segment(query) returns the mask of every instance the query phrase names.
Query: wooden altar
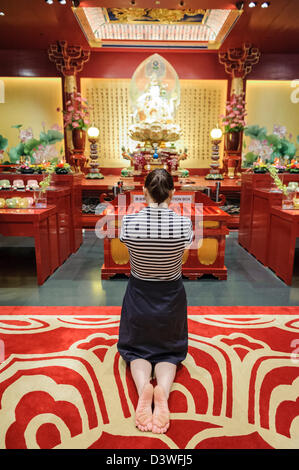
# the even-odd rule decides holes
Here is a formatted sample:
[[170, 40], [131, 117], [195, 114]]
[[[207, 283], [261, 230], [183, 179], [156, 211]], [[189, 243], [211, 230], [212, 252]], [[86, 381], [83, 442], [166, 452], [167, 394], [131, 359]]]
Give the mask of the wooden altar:
[[60, 265], [59, 254], [59, 250], [57, 210], [56, 206], [51, 205], [44, 209], [0, 209], [0, 233], [5, 236], [16, 236], [33, 237], [35, 241], [35, 253], [37, 276], [37, 281], [38, 285], [42, 285], [45, 281], [55, 270]]
[[[143, 185], [143, 181], [136, 182], [132, 177], [124, 177], [114, 174], [106, 174], [102, 180], [89, 180], [82, 178], [81, 184], [82, 198], [87, 197], [92, 197], [97, 198], [99, 202], [107, 198], [113, 200], [113, 189], [119, 180], [123, 183], [123, 189], [125, 192], [138, 190], [142, 190]], [[204, 188], [208, 188], [211, 193], [211, 197], [215, 198], [216, 190], [216, 181], [205, 179], [204, 175], [200, 176], [192, 175], [187, 178], [180, 178], [174, 182], [176, 193], [179, 191], [192, 191], [195, 195], [195, 202], [199, 202]], [[225, 198], [232, 196], [238, 199], [240, 196], [241, 186], [239, 178], [232, 179], [226, 178], [221, 180], [220, 195], [220, 204], [225, 204]], [[82, 212], [82, 227], [87, 228], [94, 228], [99, 216]], [[238, 228], [239, 222], [239, 216], [229, 215], [227, 222], [228, 228]]]
[[[250, 251], [252, 237], [253, 221], [253, 211], [258, 209], [257, 208], [258, 201], [255, 201], [255, 207], [253, 203], [254, 197], [254, 191], [257, 189], [269, 189], [273, 183], [273, 180], [269, 173], [263, 174], [256, 174], [252, 172], [244, 172], [241, 176], [241, 186], [240, 209], [239, 234], [238, 237], [239, 244], [248, 251]], [[295, 181], [299, 182], [299, 174], [286, 173], [278, 174], [283, 183], [287, 185], [290, 181]]]
[[[205, 274], [210, 274], [221, 280], [227, 280], [227, 269], [224, 264], [225, 246], [225, 237], [229, 232], [227, 228], [227, 220], [230, 216], [222, 210], [206, 196], [202, 194], [203, 207], [202, 216], [203, 229], [202, 234], [203, 239], [199, 240], [196, 248], [186, 249], [183, 258], [183, 265], [182, 270], [183, 276], [194, 280], [201, 277]], [[118, 230], [120, 227], [123, 214], [123, 208], [119, 215], [118, 205], [111, 204], [103, 213], [107, 224], [114, 224], [116, 229], [113, 237], [104, 239], [104, 263], [101, 268], [101, 275], [102, 279], [109, 279], [117, 274], [130, 275], [130, 270], [129, 255], [127, 247], [118, 239]], [[197, 218], [196, 203], [190, 204], [190, 215], [193, 225], [193, 229], [195, 229], [195, 224], [201, 223], [201, 220]], [[182, 203], [176, 203], [176, 207], [182, 214]], [[141, 206], [136, 205], [136, 212], [140, 210]], [[127, 198], [127, 205], [129, 202], [129, 198]]]

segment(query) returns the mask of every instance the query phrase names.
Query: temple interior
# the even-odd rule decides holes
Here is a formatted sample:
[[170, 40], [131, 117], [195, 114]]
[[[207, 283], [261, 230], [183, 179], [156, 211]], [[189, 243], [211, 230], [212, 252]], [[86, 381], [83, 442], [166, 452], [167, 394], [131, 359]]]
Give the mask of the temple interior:
[[[249, 462], [253, 450], [267, 449], [267, 466], [272, 450], [298, 450], [299, 424], [299, 0], [153, 0], [0, 0], [0, 440], [1, 458], [5, 449], [64, 449], [68, 459], [92, 456], [98, 465], [123, 464], [130, 466], [169, 464], [178, 467], [200, 468], [205, 448], [209, 466], [214, 458]], [[229, 456], [219, 450], [248, 450], [248, 453]], [[95, 449], [99, 453], [75, 454], [80, 449]], [[48, 454], [38, 454], [44, 462]], [[258, 466], [262, 454], [256, 453]]]
[[[109, 6], [100, 1], [64, 2], [4, 2], [1, 7], [0, 148], [0, 163], [1, 303], [39, 304], [58, 303], [105, 305], [113, 301], [120, 305], [130, 268], [128, 254], [116, 235], [112, 238], [97, 233], [97, 224], [111, 208], [119, 215], [120, 196], [127, 209], [134, 202], [142, 202], [142, 190], [145, 176], [154, 168], [164, 168], [172, 174], [176, 191], [173, 201], [181, 211], [184, 204], [203, 207], [203, 239], [183, 256], [183, 275], [191, 304], [274, 305], [282, 300], [284, 305], [296, 305], [298, 281], [298, 188], [298, 72], [296, 6], [294, 1], [229, 3], [224, 0], [215, 1], [208, 6], [204, 2], [195, 10], [190, 2], [171, 9], [166, 1], [159, 8], [133, 4]], [[20, 34], [12, 34], [17, 27]]]

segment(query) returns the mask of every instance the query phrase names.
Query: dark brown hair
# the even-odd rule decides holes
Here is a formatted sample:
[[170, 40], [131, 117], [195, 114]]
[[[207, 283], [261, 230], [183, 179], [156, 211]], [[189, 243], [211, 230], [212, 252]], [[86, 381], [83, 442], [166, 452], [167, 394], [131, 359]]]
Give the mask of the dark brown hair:
[[169, 196], [169, 192], [174, 189], [173, 179], [170, 173], [164, 169], [155, 169], [148, 174], [145, 180], [145, 186], [149, 192], [150, 196], [155, 202], [159, 204], [166, 200]]

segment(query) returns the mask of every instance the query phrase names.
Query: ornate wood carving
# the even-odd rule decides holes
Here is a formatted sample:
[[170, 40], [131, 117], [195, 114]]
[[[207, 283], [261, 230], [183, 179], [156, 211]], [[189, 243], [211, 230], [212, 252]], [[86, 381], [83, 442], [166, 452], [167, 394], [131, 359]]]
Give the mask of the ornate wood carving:
[[244, 79], [247, 74], [251, 72], [252, 66], [258, 63], [260, 58], [261, 54], [258, 48], [254, 47], [250, 44], [244, 43], [241, 48], [233, 48], [229, 49], [225, 52], [219, 52], [218, 54], [219, 62], [225, 66], [225, 71], [233, 78], [240, 78]]
[[50, 45], [48, 52], [48, 56], [50, 61], [55, 62], [57, 70], [65, 76], [75, 75], [83, 70], [84, 63], [88, 61], [90, 57], [90, 51], [84, 49], [80, 46], [68, 46], [67, 41], [58, 41], [54, 44]]

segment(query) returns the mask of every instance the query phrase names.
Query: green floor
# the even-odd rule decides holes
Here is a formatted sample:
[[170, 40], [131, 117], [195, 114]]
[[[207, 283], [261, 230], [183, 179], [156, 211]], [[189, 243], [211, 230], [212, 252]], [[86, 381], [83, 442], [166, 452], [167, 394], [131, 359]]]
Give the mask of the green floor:
[[[1, 261], [0, 280], [0, 305], [39, 305], [90, 306], [121, 305], [127, 282], [127, 278], [120, 278], [101, 281], [100, 268], [103, 262], [103, 241], [97, 238], [92, 231], [85, 231], [84, 236], [84, 241], [78, 252], [72, 255], [41, 287], [37, 286], [35, 268], [34, 247], [31, 239], [0, 237], [0, 257]], [[225, 263], [228, 269], [228, 280], [220, 281], [212, 277], [204, 277], [196, 281], [184, 280], [189, 305], [245, 305], [294, 306], [299, 305], [299, 257], [297, 252], [295, 263], [295, 270], [292, 287], [288, 287], [269, 270], [260, 264], [254, 257], [250, 255], [237, 243], [237, 232], [231, 232], [227, 239], [225, 259]]]

